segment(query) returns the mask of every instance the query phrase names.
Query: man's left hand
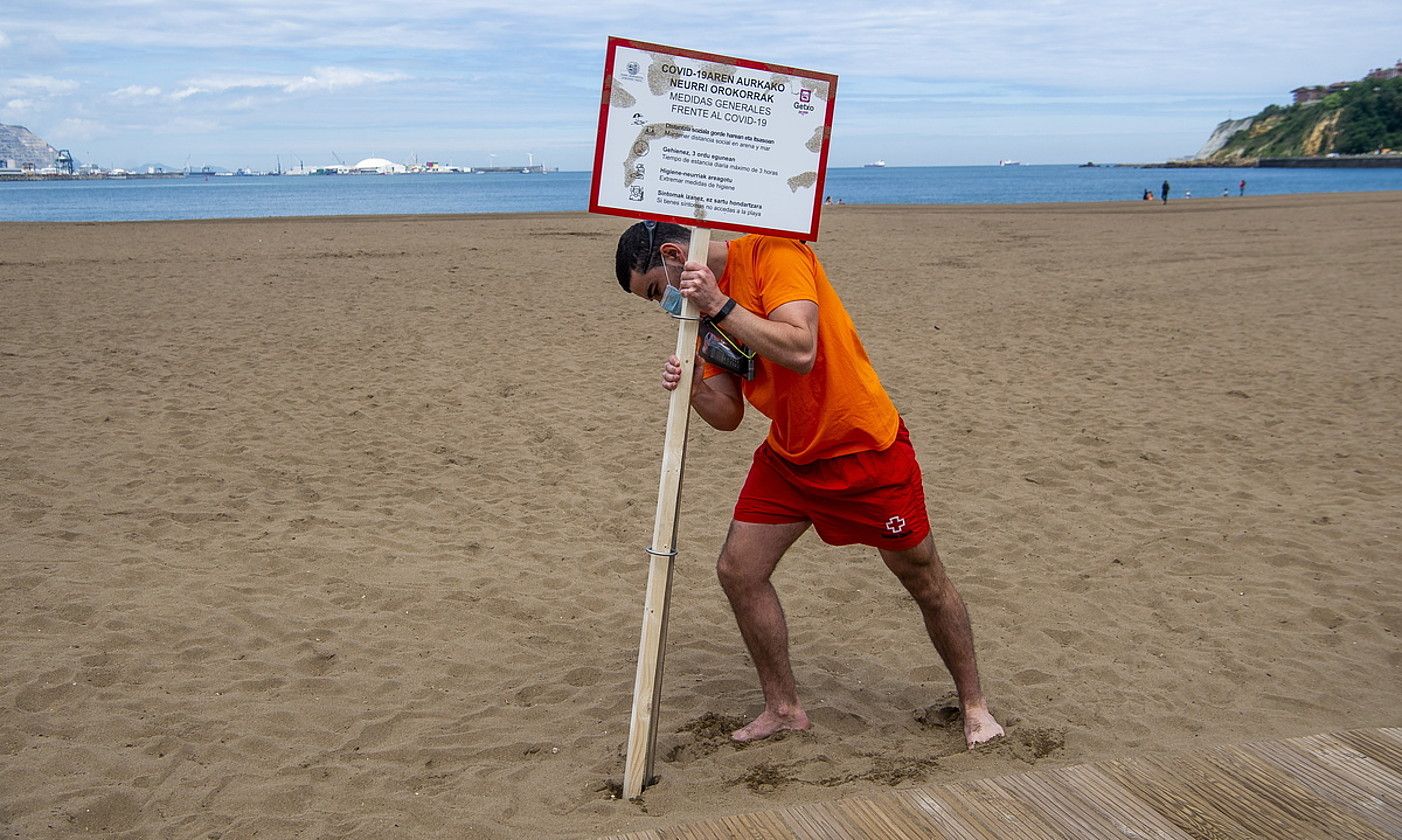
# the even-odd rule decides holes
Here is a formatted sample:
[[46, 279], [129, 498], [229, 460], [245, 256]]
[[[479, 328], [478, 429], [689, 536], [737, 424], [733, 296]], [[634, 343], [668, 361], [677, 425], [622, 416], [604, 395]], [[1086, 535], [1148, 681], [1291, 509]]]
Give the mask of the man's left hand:
[[687, 261], [680, 276], [679, 290], [684, 297], [695, 302], [702, 316], [709, 317], [715, 314], [727, 301], [727, 296], [719, 290], [717, 282], [712, 272], [704, 263], [696, 261]]

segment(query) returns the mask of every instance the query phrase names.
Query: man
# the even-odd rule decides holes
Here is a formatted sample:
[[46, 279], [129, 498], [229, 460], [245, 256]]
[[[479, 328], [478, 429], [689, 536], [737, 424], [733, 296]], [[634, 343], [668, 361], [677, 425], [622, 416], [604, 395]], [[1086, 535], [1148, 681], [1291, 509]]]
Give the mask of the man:
[[[955, 681], [963, 712], [965, 741], [969, 749], [1004, 734], [982, 695], [968, 617], [962, 600], [943, 568], [930, 535], [920, 471], [905, 426], [871, 365], [852, 322], [812, 250], [792, 239], [754, 235], [711, 244], [706, 255], [689, 255], [690, 230], [679, 225], [647, 222], [633, 225], [620, 236], [616, 258], [616, 278], [625, 291], [657, 301], [672, 284], [732, 341], [755, 353], [752, 379], [710, 364], [692, 382], [692, 407], [709, 425], [727, 432], [741, 424], [746, 400], [772, 420], [769, 435], [757, 449], [717, 564], [717, 573], [756, 668], [766, 704], [761, 714], [731, 736], [741, 742], [759, 740], [786, 730], [807, 730], [811, 724], [800, 702], [790, 664], [786, 620], [770, 577], [786, 550], [811, 526], [830, 545], [860, 543], [876, 547], [885, 563], [917, 601], [932, 642]], [[674, 391], [681, 378], [681, 362], [674, 354], [664, 365], [662, 387]]]
[[1166, 205], [1170, 190], [1170, 185], [1168, 181], [1164, 180], [1161, 187], [1161, 196], [1163, 204]]

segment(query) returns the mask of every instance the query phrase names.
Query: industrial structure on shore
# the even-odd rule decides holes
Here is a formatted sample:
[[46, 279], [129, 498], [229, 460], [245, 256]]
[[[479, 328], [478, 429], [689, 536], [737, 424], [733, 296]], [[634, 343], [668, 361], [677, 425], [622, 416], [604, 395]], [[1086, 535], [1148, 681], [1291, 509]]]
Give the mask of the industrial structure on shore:
[[310, 166], [300, 164], [284, 170], [280, 159], [275, 170], [230, 169], [208, 165], [178, 168], [153, 164], [130, 169], [101, 167], [90, 163], [80, 164], [67, 149], [56, 149], [21, 126], [0, 125], [0, 180], [67, 180], [197, 178], [265, 176], [338, 176], [428, 174], [548, 174], [559, 170], [535, 162], [533, 153], [527, 155], [528, 162], [522, 165], [457, 166], [434, 161], [405, 164], [378, 157], [368, 157], [354, 164], [346, 164], [333, 152], [336, 163]]

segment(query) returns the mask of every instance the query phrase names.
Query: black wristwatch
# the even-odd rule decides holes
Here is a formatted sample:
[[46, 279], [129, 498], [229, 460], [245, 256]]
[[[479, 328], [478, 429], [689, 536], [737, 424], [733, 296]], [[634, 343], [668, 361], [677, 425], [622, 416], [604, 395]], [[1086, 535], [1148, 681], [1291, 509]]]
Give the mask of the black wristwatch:
[[729, 298], [725, 304], [709, 319], [713, 323], [718, 323], [725, 319], [737, 305], [733, 298]]

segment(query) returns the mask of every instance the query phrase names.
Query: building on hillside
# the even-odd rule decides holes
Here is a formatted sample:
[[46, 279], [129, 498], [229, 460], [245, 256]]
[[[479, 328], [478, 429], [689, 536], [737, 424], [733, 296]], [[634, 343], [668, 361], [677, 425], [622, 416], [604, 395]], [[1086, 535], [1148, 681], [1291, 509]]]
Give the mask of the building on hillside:
[[1321, 100], [1331, 94], [1346, 91], [1355, 83], [1351, 82], [1336, 82], [1327, 86], [1317, 85], [1297, 88], [1292, 91], [1293, 104], [1299, 105]]
[[1304, 104], [1322, 99], [1325, 94], [1323, 86], [1316, 85], [1314, 86], [1303, 86], [1292, 90], [1293, 104], [1299, 105]]
[[1402, 77], [1402, 60], [1398, 60], [1394, 66], [1390, 68], [1376, 68], [1369, 72], [1364, 79], [1374, 81], [1387, 80]]

